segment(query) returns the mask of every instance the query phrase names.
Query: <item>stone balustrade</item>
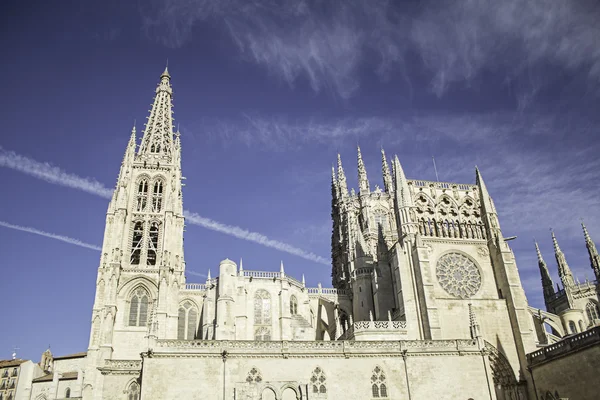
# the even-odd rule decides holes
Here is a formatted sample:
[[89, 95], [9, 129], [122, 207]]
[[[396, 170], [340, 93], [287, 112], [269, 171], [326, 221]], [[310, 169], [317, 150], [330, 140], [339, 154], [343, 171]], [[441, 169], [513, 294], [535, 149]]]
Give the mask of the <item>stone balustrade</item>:
[[527, 355], [529, 365], [533, 365], [548, 361], [564, 355], [570, 352], [579, 350], [588, 346], [600, 344], [600, 326], [597, 326], [581, 333], [570, 336]]

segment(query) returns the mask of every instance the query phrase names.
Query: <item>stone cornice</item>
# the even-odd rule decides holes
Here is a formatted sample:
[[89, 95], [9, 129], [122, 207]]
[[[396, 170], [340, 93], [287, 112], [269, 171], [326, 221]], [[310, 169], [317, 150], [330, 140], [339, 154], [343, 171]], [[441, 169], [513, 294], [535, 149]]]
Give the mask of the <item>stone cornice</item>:
[[232, 358], [339, 358], [362, 357], [399, 357], [408, 356], [463, 355], [467, 354], [480, 355], [482, 350], [476, 340], [467, 339], [457, 340], [423, 340], [357, 341], [220, 341], [212, 341], [158, 340], [153, 351], [153, 358], [220, 358], [225, 351]]
[[141, 360], [105, 360], [104, 367], [99, 367], [98, 370], [104, 375], [136, 375], [140, 373], [142, 364]]

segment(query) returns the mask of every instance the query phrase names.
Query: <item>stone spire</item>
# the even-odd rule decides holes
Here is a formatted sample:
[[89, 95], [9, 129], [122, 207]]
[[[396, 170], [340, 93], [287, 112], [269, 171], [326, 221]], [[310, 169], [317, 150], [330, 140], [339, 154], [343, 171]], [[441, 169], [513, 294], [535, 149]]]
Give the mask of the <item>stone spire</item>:
[[600, 256], [596, 248], [595, 244], [591, 238], [584, 223], [582, 222], [582, 226], [590, 260], [591, 266], [598, 281], [600, 281]]
[[554, 293], [554, 284], [546, 264], [543, 258], [541, 253], [537, 242], [535, 242], [536, 251], [538, 260], [538, 264], [540, 271], [542, 283], [544, 298], [547, 302], [553, 297]]
[[365, 166], [363, 161], [361, 152], [360, 147], [357, 146], [357, 150], [358, 172], [358, 179], [359, 193], [364, 194], [369, 193], [370, 189]]
[[340, 195], [340, 199], [348, 196], [348, 190], [346, 178], [342, 165], [341, 157], [339, 153], [338, 152], [337, 159], [337, 169], [338, 167], [337, 176], [337, 181]]
[[332, 194], [332, 200], [337, 200], [339, 193], [339, 188], [338, 183], [336, 178], [335, 169], [333, 165], [332, 166], [331, 170], [332, 174], [331, 186]]
[[153, 156], [170, 161], [173, 151], [173, 129], [172, 106], [172, 90], [170, 82], [170, 75], [166, 67], [160, 78], [160, 82], [157, 87], [153, 105], [151, 110], [138, 154], [145, 156]]
[[397, 155], [395, 155], [392, 164], [394, 195], [399, 214], [399, 223], [402, 234], [416, 234], [418, 231], [417, 222], [412, 218], [413, 208], [413, 201], [405, 174], [399, 160]]
[[481, 337], [480, 328], [480, 327], [476, 319], [476, 316], [472, 308], [472, 304], [470, 303], [468, 304], [469, 314], [470, 330], [471, 338], [474, 339]]
[[392, 193], [393, 191], [392, 177], [391, 176], [390, 171], [386, 157], [383, 147], [381, 148], [382, 160], [382, 172], [385, 191], [388, 193]]
[[552, 236], [555, 254], [556, 259], [558, 267], [559, 276], [562, 282], [565, 289], [574, 285], [574, 279], [571, 271], [568, 265], [565, 257], [558, 244], [554, 231], [552, 231]]
[[488, 230], [491, 234], [490, 238], [497, 239], [498, 237], [502, 238], [502, 235], [494, 203], [490, 196], [485, 183], [478, 168], [476, 166], [476, 184], [480, 190], [478, 192], [480, 200], [482, 214], [482, 218], [486, 223]]

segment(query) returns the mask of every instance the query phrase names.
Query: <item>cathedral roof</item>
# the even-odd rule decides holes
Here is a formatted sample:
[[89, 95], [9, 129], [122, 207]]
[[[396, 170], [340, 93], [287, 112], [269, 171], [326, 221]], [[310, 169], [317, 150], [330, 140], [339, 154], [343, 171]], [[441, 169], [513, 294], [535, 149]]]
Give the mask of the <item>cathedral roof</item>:
[[[59, 377], [59, 380], [74, 380], [78, 378], [78, 372], [74, 371], [75, 372], [67, 372], [60, 374], [63, 375]], [[32, 382], [43, 382], [52, 381], [53, 379], [53, 373], [50, 373], [34, 379], [33, 378]]]
[[55, 356], [54, 359], [55, 360], [67, 359], [78, 358], [86, 357], [87, 356], [87, 352], [78, 352], [80, 353], [76, 353], [62, 356]]
[[0, 368], [14, 367], [18, 366], [23, 363], [27, 361], [28, 360], [18, 359], [11, 359], [9, 360], [0, 360]]

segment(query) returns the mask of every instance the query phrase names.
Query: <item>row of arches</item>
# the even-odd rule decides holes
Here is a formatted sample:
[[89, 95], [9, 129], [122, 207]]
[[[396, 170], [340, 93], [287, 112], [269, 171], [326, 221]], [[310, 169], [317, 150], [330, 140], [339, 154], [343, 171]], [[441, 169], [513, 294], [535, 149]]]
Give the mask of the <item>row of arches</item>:
[[477, 222], [467, 221], [463, 222], [458, 220], [439, 220], [421, 217], [418, 222], [419, 233], [424, 236], [475, 239], [487, 239], [485, 227], [482, 222]]

